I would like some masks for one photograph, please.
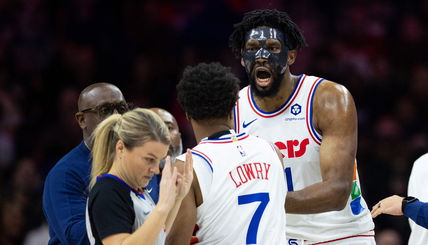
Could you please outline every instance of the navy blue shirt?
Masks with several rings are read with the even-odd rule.
[[[417,224],[427,229],[428,229],[428,203],[426,203],[422,202],[418,200],[413,202],[406,204],[404,210],[404,215],[410,218],[411,219]]]
[[[61,159],[57,163],[50,171],[45,181],[43,196],[43,210],[49,225],[49,230],[50,238],[49,245],[61,244],[66,245],[90,245],[87,235],[85,220],[86,204],[89,191],[90,174],[92,162],[90,151],[83,141],[79,145],[72,150]],[[157,202],[159,191],[159,186],[160,176],[154,176],[148,186],[152,198]]]
[[[85,221],[85,213],[88,194],[88,190],[90,178],[91,158],[90,151],[83,141],[79,145],[72,150],[61,159],[57,163],[50,171],[45,181],[43,196],[43,210],[49,225],[50,240],[48,245],[59,244],[68,244],[72,245],[85,244],[90,244],[87,235]]]

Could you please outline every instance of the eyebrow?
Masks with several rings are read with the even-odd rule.
[[[152,153],[149,153],[147,154],[155,158],[156,160],[158,157]]]
[[[164,122],[167,126],[171,125],[172,126],[175,124],[171,121],[164,121]]]

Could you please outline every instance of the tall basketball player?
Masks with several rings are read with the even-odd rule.
[[[285,217],[284,206],[286,193],[282,162],[278,153],[273,145],[262,139],[243,133],[237,135],[233,129],[233,108],[238,98],[239,86],[239,80],[226,68],[217,63],[202,63],[194,67],[190,67],[186,69],[178,86],[178,99],[192,125],[195,137],[199,143],[192,151],[194,166],[194,181],[190,192],[184,199],[173,227],[167,239],[167,244],[183,244],[188,245],[195,223],[199,228],[195,236],[200,241],[196,244],[285,244]]]
[[[318,77],[303,74],[295,75],[291,73],[290,66],[295,62],[298,50],[306,45],[304,38],[298,27],[285,12],[274,10],[256,10],[245,14],[243,20],[235,25],[234,30],[230,37],[230,44],[247,73],[250,85],[240,91],[239,100],[235,108],[235,127],[238,134],[245,132],[261,137],[272,142],[281,150],[284,161],[288,192],[286,202],[288,244],[374,244],[374,225],[368,208],[361,194],[356,165],[357,135],[357,114],[352,96],[344,86]]]

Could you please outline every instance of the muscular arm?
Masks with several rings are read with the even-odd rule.
[[[286,212],[303,214],[324,212],[329,211],[342,210],[346,204],[351,190],[357,145],[357,115],[355,105],[352,96],[346,88],[340,85],[326,80],[319,85],[315,95],[313,107],[314,108],[313,123],[317,130],[322,136],[322,142],[320,148],[320,166],[322,178],[322,182],[317,183],[295,192],[288,192],[286,199]]]

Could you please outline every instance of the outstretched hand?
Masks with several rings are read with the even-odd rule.
[[[372,208],[371,214],[373,218],[374,218],[383,213],[386,214],[398,216],[403,215],[402,209],[402,205],[403,197],[397,196],[398,195],[394,195],[389,197],[388,197],[380,201],[375,205]]]
[[[184,171],[180,174],[181,173],[178,174],[177,183],[177,199],[182,200],[187,194],[192,184],[193,178],[193,160],[191,152],[188,148],[186,154],[186,161],[184,165]]]

